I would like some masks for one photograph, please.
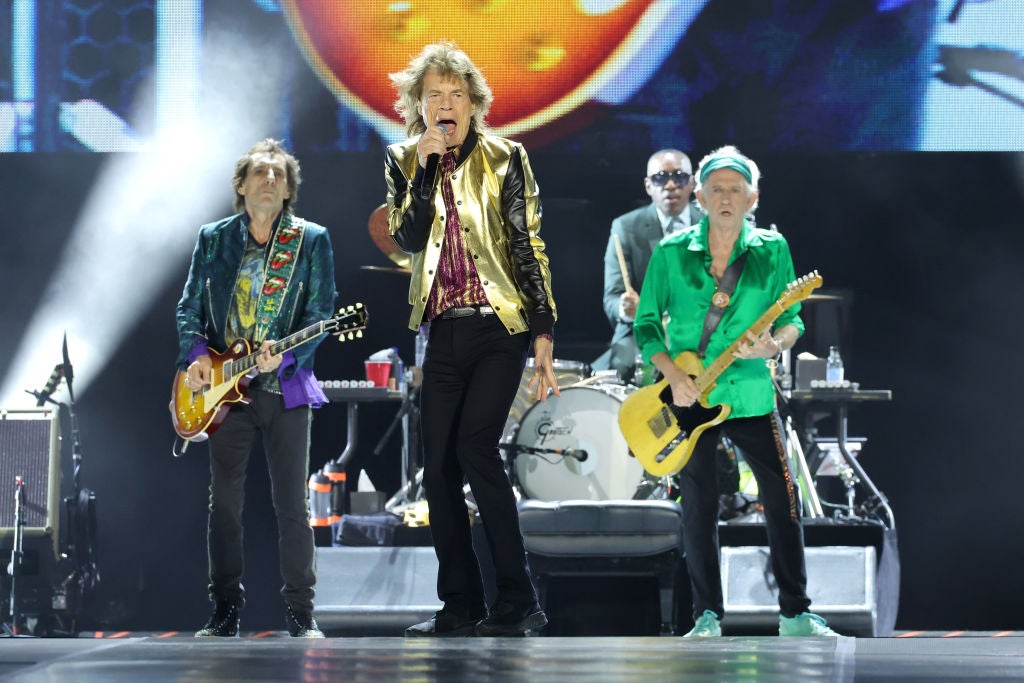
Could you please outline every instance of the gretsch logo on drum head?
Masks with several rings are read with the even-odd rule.
[[[555,423],[548,420],[543,420],[538,423],[536,430],[537,434],[540,438],[540,444],[543,445],[551,438],[559,436],[568,436],[573,434],[576,426],[576,421],[571,419],[563,419]]]

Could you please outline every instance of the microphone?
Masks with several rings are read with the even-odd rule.
[[[584,462],[588,459],[589,455],[587,451],[582,449],[565,449],[560,453],[565,457],[570,457],[580,462]]]
[[[425,201],[429,200],[434,188],[436,182],[438,165],[440,161],[441,155],[437,153],[428,154],[420,194],[421,199]],[[447,129],[443,126],[437,123],[437,127],[441,129],[444,135],[447,136]]]
[[[426,201],[430,199],[436,181],[437,171],[441,155],[437,153],[433,153],[428,155],[421,188],[420,192],[420,196],[422,200]]]

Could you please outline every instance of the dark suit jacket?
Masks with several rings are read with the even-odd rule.
[[[617,235],[620,241],[631,286],[636,291],[640,293],[648,263],[655,247],[664,237],[656,206],[652,203],[615,218],[612,223],[604,260],[604,286],[603,303],[606,316],[614,330],[611,342],[610,355],[606,354],[593,364],[594,369],[615,369],[624,370],[633,366],[636,350],[633,340],[632,322],[624,322],[619,319],[619,300],[625,288],[613,237]],[[696,202],[689,204],[689,216],[695,224],[705,214]]]
[[[619,301],[625,287],[612,235],[619,237],[631,285],[635,291],[640,292],[648,263],[655,247],[664,236],[655,205],[653,203],[617,217],[613,220],[604,260],[604,293],[603,302],[606,315],[611,325],[615,330],[612,343],[632,333],[632,322],[624,323],[619,320]],[[695,224],[705,214],[695,202],[689,205],[689,215]]]

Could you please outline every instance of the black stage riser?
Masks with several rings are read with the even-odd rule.
[[[432,547],[337,547],[317,549],[318,583],[316,601],[316,616],[325,629],[335,634],[399,635],[407,625],[429,618],[440,605],[435,592],[437,563]],[[856,636],[883,636],[892,634],[899,600],[899,562],[895,531],[878,528],[832,527],[830,534],[827,528],[808,529],[814,542],[843,540],[850,545],[834,546],[809,545],[807,549],[808,588],[814,611],[822,614],[842,634]],[[598,578],[582,573],[577,577],[561,575],[549,586],[548,605],[554,635],[630,635],[657,634],[658,583],[633,575]],[[766,547],[725,545],[723,537],[723,585],[727,596],[725,630],[734,634],[776,633],[778,621],[777,593],[767,563]],[[489,558],[477,542],[486,584],[494,582]],[[621,620],[621,633],[596,632],[594,624],[616,623]],[[680,557],[680,582],[687,582],[685,564]],[[635,614],[623,613],[622,599],[629,601]],[[679,602],[680,614],[687,614],[690,607]],[[488,598],[493,600],[493,588],[488,586]],[[737,539],[733,534],[724,534],[731,542]],[[689,627],[680,619],[680,631]],[[582,624],[577,614],[588,615]],[[647,599],[637,593],[642,587]],[[756,537],[757,528],[747,531]]]

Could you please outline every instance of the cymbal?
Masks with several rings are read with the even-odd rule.
[[[837,301],[842,299],[842,297],[838,295],[820,294],[811,294],[802,301],[805,303],[809,303],[829,301]]]
[[[394,274],[409,275],[411,274],[411,270],[407,268],[366,265],[362,265],[359,269],[369,271],[390,273]]]

